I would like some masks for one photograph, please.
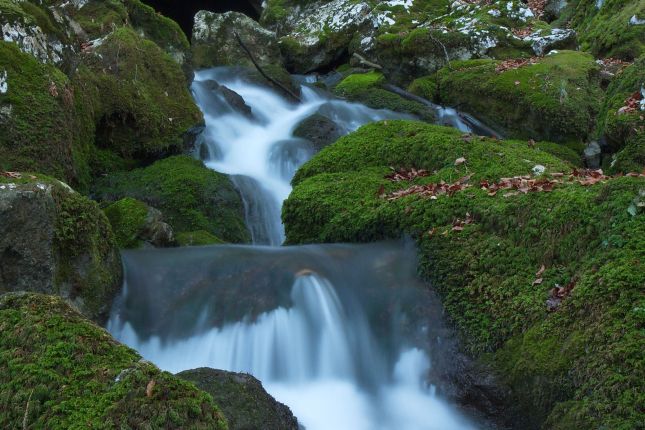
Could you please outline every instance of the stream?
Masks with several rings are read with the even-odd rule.
[[[122,295],[116,300],[107,328],[119,340],[140,352],[144,358],[173,373],[201,366],[254,374],[274,398],[288,405],[306,430],[430,430],[473,429],[481,426],[443,398],[441,386],[432,378],[438,367],[451,365],[444,345],[452,336],[441,320],[442,311],[440,303],[416,276],[417,259],[413,244],[401,241],[359,245],[330,244],[280,247],[285,237],[280,218],[281,205],[291,191],[290,181],[298,167],[315,154],[310,142],[292,137],[295,128],[303,120],[316,112],[332,120],[346,134],[369,122],[409,116],[331,98],[323,92],[303,84],[301,104],[290,104],[272,90],[246,82],[232,69],[221,68],[197,72],[192,88],[194,96],[205,117],[206,126],[200,138],[201,155],[208,167],[231,176],[242,197],[253,244],[128,251],[123,253],[125,280]],[[252,112],[242,112],[214,88],[213,80],[241,95]],[[465,131],[474,131],[456,112],[437,107],[440,119]],[[312,83],[313,78],[302,77],[303,83]]]

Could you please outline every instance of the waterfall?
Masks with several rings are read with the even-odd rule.
[[[250,373],[259,378],[274,397],[288,405],[307,430],[443,430],[475,428],[473,424],[438,395],[429,376],[433,354],[443,354],[440,339],[445,330],[440,322],[441,306],[417,281],[415,252],[401,243],[361,245],[320,245],[278,247],[285,239],[280,217],[281,204],[291,191],[290,181],[298,167],[314,154],[312,143],[292,136],[300,121],[316,113],[334,122],[340,133],[348,133],[369,122],[409,116],[337,100],[306,86],[302,86],[302,104],[291,104],[272,91],[242,79],[236,71],[224,68],[197,72],[192,89],[196,101],[204,113],[206,126],[197,149],[209,168],[230,175],[242,197],[254,246],[225,245],[208,247],[130,251],[123,254],[126,278],[122,296],[116,300],[107,329],[119,340],[139,351],[146,358],[171,373],[203,366]]]
[[[245,202],[247,221],[255,244],[280,245],[284,239],[284,230],[280,217],[280,207],[291,191],[290,181],[297,168],[313,155],[313,150],[307,147],[307,143],[293,137],[293,132],[300,122],[314,113],[319,113],[334,121],[342,133],[348,133],[367,123],[386,119],[409,118],[408,116],[385,110],[374,110],[359,104],[335,100],[306,86],[302,86],[302,103],[296,105],[287,101],[272,91],[244,80],[235,71],[228,68],[216,68],[196,73],[192,89],[196,101],[204,113],[206,125],[203,140],[208,149],[205,163],[216,171],[236,176],[234,180]],[[251,114],[247,111],[241,112],[215,89],[222,86],[238,94],[250,108]]]

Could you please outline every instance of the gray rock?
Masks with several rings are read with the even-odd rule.
[[[213,80],[208,80],[203,83],[207,88],[221,97],[231,109],[251,119],[254,117],[251,107],[247,105],[242,96],[225,86],[220,84]]]
[[[163,215],[158,209],[148,206],[148,212],[140,234],[141,239],[154,247],[171,247],[176,246],[176,242],[173,229],[170,225],[163,221]]]
[[[119,254],[107,220],[96,204],[75,192],[65,184],[53,184],[35,180],[30,183],[0,182],[0,293],[20,291],[28,291],[61,296],[86,316],[100,323],[104,322],[111,307],[112,300],[121,287],[122,271]]]
[[[547,33],[540,31],[535,32],[523,39],[531,44],[531,46],[536,55],[542,56],[555,49],[574,49],[577,43],[576,32],[571,29],[560,29],[556,28],[551,30]]]
[[[251,375],[207,368],[201,368],[177,373],[178,377],[194,383],[197,387],[212,395],[215,402],[219,405],[228,421],[230,430],[298,430],[299,426],[297,420],[287,406],[278,402],[265,391],[260,381]]]
[[[205,11],[200,11],[195,15],[192,40],[193,63],[196,68],[206,68],[216,66],[239,66],[254,67],[248,55],[236,40],[235,34],[239,35],[243,42],[251,52],[255,60],[261,65],[282,64],[282,58],[275,33],[263,28],[255,21],[243,14],[235,12],[228,12],[221,14]]]
[[[596,141],[591,141],[584,150],[584,163],[587,168],[596,169],[600,168],[601,163],[602,159],[602,150],[600,144]]]
[[[342,131],[338,125],[328,118],[320,114],[317,113],[306,118],[298,124],[293,134],[294,136],[308,140],[312,143],[316,151],[319,151],[326,146],[336,141],[342,135]]]

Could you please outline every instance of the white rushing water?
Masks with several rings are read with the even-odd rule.
[[[190,319],[188,334],[167,338],[161,332],[143,335],[138,332],[144,324],[134,321],[153,300],[142,300],[154,290],[153,296],[178,294],[173,289],[182,289],[181,275],[172,275],[173,283],[166,294],[148,273],[155,273],[160,283],[164,282],[161,272],[134,256],[125,258],[127,281],[120,303],[113,312],[108,328],[119,340],[135,348],[146,358],[166,370],[174,372],[200,367],[209,367],[254,374],[276,399],[288,405],[307,430],[435,430],[467,429],[475,428],[452,407],[436,395],[426,378],[432,363],[423,349],[392,335],[394,346],[385,346],[368,321],[360,300],[350,301],[330,279],[341,273],[356,287],[374,288],[390,275],[376,276],[377,266],[362,270],[358,267],[340,269],[339,263],[330,264],[330,272],[308,270],[320,261],[327,261],[332,252],[321,245],[313,255],[299,252],[297,247],[288,248],[295,257],[284,260],[301,264],[286,269],[294,281],[289,285],[288,305],[281,304],[258,314],[255,318],[239,317],[217,324],[207,324],[216,312],[199,299],[189,311],[150,311],[170,326],[180,325],[178,315]],[[231,175],[244,200],[247,220],[255,244],[280,245],[285,237],[279,216],[282,203],[291,190],[289,182],[298,167],[314,154],[309,144],[293,138],[292,133],[302,120],[317,112],[333,120],[346,133],[368,122],[404,116],[392,112],[373,110],[364,106],[330,99],[304,86],[301,105],[291,104],[272,91],[243,81],[226,69],[197,72],[192,91],[205,116],[206,127],[201,138],[207,150],[202,149],[207,165],[217,171]],[[271,260],[273,251],[257,248],[220,248],[221,253],[235,256],[237,264],[259,270],[253,259],[256,252]],[[251,114],[237,111],[213,88],[212,79],[239,94],[251,109]],[[244,276],[237,272],[221,277],[241,291]],[[175,258],[167,260],[170,266],[182,264]],[[136,301],[138,307],[130,309],[128,303]],[[157,262],[163,254],[154,254]],[[217,271],[228,265],[220,263]],[[375,264],[380,260],[369,258]]]
[[[367,123],[392,118],[403,118],[407,116],[388,111],[371,109],[359,104],[345,102],[324,97],[310,87],[302,86],[302,103],[296,105],[287,101],[276,93],[260,86],[249,84],[227,69],[213,69],[197,72],[192,89],[197,103],[204,113],[206,126],[203,137],[211,155],[205,160],[208,166],[219,172],[239,176],[233,180],[238,186],[245,202],[249,224],[256,244],[280,245],[284,239],[284,231],[280,218],[280,207],[291,191],[290,181],[297,168],[313,155],[312,147],[300,139],[294,139],[292,133],[301,121],[314,113],[322,112],[331,119],[346,133],[353,131]],[[211,89],[213,80],[240,95],[252,111],[252,116],[242,114],[229,106],[224,98]]]

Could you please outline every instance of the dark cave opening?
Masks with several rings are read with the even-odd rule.
[[[148,4],[164,15],[176,21],[181,27],[190,40],[192,33],[193,20],[196,13],[201,10],[206,10],[219,13],[230,11],[234,11],[243,13],[258,21],[261,10],[261,1],[257,0],[185,0],[181,1],[173,0],[143,0]]]

